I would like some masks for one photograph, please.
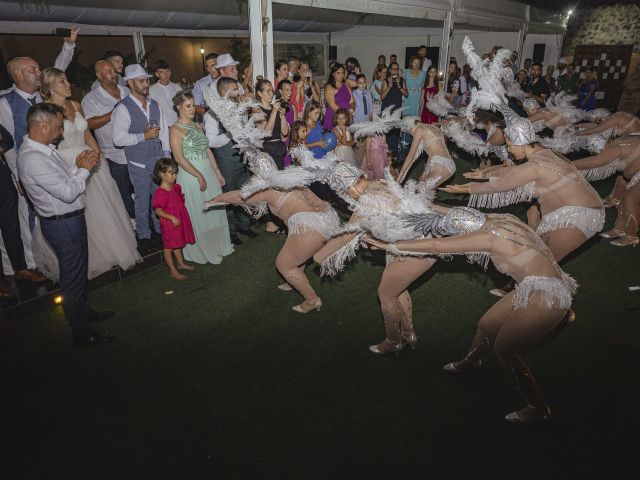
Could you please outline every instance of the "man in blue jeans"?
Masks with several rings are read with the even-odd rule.
[[[75,166],[70,167],[51,145],[59,143],[63,137],[63,113],[60,107],[54,104],[42,103],[30,108],[27,115],[28,135],[18,152],[18,173],[26,193],[30,198],[41,221],[42,233],[57,255],[60,269],[60,288],[65,316],[71,327],[74,343],[78,345],[96,345],[113,341],[114,336],[102,336],[90,328],[88,322],[92,320],[102,320],[112,316],[112,312],[91,312],[88,301],[88,249],[86,224],[84,214],[86,181],[99,159],[98,154],[89,150],[82,152],[77,158]]]

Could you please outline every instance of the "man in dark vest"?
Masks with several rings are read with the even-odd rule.
[[[112,136],[115,146],[124,148],[129,173],[135,194],[135,215],[137,236],[141,241],[142,250],[148,249],[151,232],[149,221],[151,211],[151,199],[157,186],[153,181],[153,171],[156,163],[162,156],[170,156],[167,127],[164,123],[158,103],[148,96],[149,88],[148,78],[151,77],[140,64],[126,66],[125,77],[131,93],[120,102],[113,111],[112,120]],[[151,217],[155,232],[160,233],[158,218],[154,213]]]

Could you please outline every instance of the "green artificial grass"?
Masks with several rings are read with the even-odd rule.
[[[535,349],[526,356],[551,406],[553,417],[549,425],[529,427],[505,424],[502,415],[524,405],[492,357],[478,374],[451,377],[441,366],[464,356],[479,318],[496,300],[487,290],[507,281],[490,266],[488,273],[460,258],[439,263],[412,287],[418,350],[403,352],[400,358],[372,356],[366,347],[382,340],[384,333],[376,292],[385,261],[381,252],[363,252],[339,279],[320,279],[317,267],[310,265],[306,272],[325,303],[321,311],[301,316],[290,309],[302,299],[296,292],[280,292],[274,260],[285,238],[260,232],[258,239],[248,240],[220,265],[199,266],[186,282],[174,282],[161,265],[90,293],[94,308],[115,310],[116,317],[95,327],[118,335],[116,343],[94,348],[73,348],[60,307],[15,322],[2,348],[4,421],[3,478],[120,479],[124,478],[281,479],[334,478],[629,478],[637,476],[637,387],[639,380],[640,292],[629,292],[626,287],[640,284],[638,270],[640,249],[615,248],[599,237],[590,241],[562,265],[581,284],[576,299],[577,319],[553,341]],[[611,188],[611,181],[596,185],[603,195]],[[612,224],[614,212],[609,209],[607,227]],[[451,205],[453,196],[441,195]]]

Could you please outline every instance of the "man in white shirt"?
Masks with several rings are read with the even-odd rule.
[[[158,102],[165,124],[169,127],[175,123],[178,119],[178,115],[174,108],[173,97],[183,89],[180,85],[171,81],[171,70],[169,64],[163,60],[159,60],[154,67],[154,73],[158,80],[155,84],[151,85],[149,89],[149,96]]]
[[[140,64],[126,66],[125,77],[131,93],[116,106],[112,116],[112,138],[116,147],[123,147],[127,162],[129,174],[135,191],[135,205],[136,235],[141,241],[141,248],[144,252],[154,246],[147,241],[151,239],[149,220],[151,216],[155,232],[160,233],[159,221],[155,214],[151,215],[151,198],[157,186],[153,181],[153,173],[156,162],[164,156],[169,158],[171,154],[168,138],[168,129],[162,117],[158,103],[148,96],[149,89],[148,80],[150,76]]]
[[[99,160],[98,153],[88,150],[81,152],[72,168],[66,162],[57,152],[54,145],[63,139],[63,111],[58,105],[43,103],[30,108],[28,115],[28,134],[19,150],[18,171],[19,177],[41,220],[42,233],[58,257],[60,272],[60,289],[65,316],[71,327],[74,343],[78,345],[96,345],[113,341],[115,337],[99,335],[87,326],[90,320],[106,319],[113,312],[103,312],[93,319],[88,302],[88,250],[86,224],[84,216],[86,180]]]
[[[557,63],[557,67],[552,75],[553,78],[557,80],[561,75],[565,75],[567,71],[567,61],[566,57],[560,57]]]
[[[7,62],[7,69],[14,83],[7,93],[0,98],[0,122],[12,137],[14,148],[5,152],[6,161],[15,178],[17,178],[17,153],[27,132],[27,123],[26,119],[28,110],[31,106],[43,102],[39,92],[40,84],[40,69],[38,63],[30,57],[14,57]],[[28,269],[32,269],[36,267],[31,248],[31,231],[35,226],[35,215],[28,205],[23,193],[18,198],[18,209],[23,247]],[[65,38],[61,51],[56,60],[55,66],[64,71],[71,62],[79,29],[72,26],[70,37]],[[14,273],[9,262],[3,262],[5,274],[10,275]],[[2,254],[5,255],[5,249],[2,247]]]
[[[418,55],[421,59],[422,63],[422,70],[424,71],[428,71],[432,64],[432,61],[428,58],[427,57],[427,53],[428,49],[426,45],[421,45],[418,49]]]
[[[110,50],[105,53],[102,60],[107,60],[113,64],[117,77],[118,84],[123,87],[127,85],[126,84],[122,76],[124,68],[124,59],[123,54],[116,50]],[[91,90],[94,90],[99,87],[100,83],[99,79],[96,79],[91,86]]]
[[[130,218],[135,218],[134,204],[132,196],[133,190],[128,170],[126,157],[123,149],[115,147],[112,136],[112,127],[111,123],[113,111],[118,103],[129,94],[129,89],[118,84],[118,75],[113,64],[106,60],[99,60],[94,67],[99,86],[84,97],[81,104],[87,120],[89,129],[93,130],[100,149],[107,161],[111,175],[115,181],[127,212]]]
[[[219,77],[219,73],[216,67],[218,55],[217,53],[209,53],[205,58],[205,66],[207,71],[207,75],[195,82],[192,92],[197,113],[204,115],[206,108],[206,103],[203,94],[204,88],[214,82]]]

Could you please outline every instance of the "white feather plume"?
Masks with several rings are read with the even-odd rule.
[[[489,145],[470,131],[469,124],[465,122],[464,124],[458,121],[452,121],[450,122],[445,122],[440,127],[440,128],[444,135],[454,142],[461,148],[471,154],[481,156],[487,155],[491,149]]]

